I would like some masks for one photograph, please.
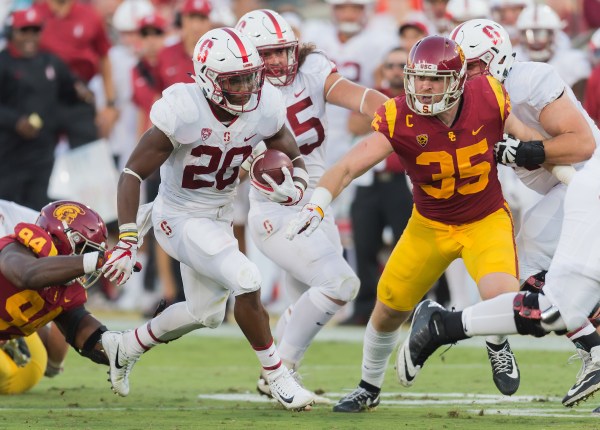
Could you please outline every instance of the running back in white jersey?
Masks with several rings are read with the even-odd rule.
[[[39,212],[10,201],[0,199],[0,238],[14,232],[14,228],[19,222],[34,223],[39,215]]]
[[[292,84],[280,88],[286,107],[287,115],[286,124],[294,136],[304,160],[309,177],[308,188],[314,188],[326,169],[325,156],[328,124],[325,109],[326,103],[324,93],[325,82],[328,76],[335,70],[335,65],[321,52],[317,51],[308,55],[298,71]],[[259,193],[256,189],[252,188],[250,197],[257,202],[270,202],[266,197]],[[302,207],[305,202],[301,201],[297,206]],[[309,193],[305,193],[306,200]]]
[[[240,166],[259,142],[276,134],[285,122],[285,108],[281,94],[276,88],[265,82],[262,91],[260,103],[256,110],[241,114],[228,126],[223,125],[214,115],[209,104],[197,84],[176,84],[163,91],[163,97],[154,104],[150,113],[150,118],[153,124],[169,137],[175,148],[167,160],[161,167],[161,182],[159,193],[165,201],[174,206],[188,210],[217,208],[231,203],[235,195],[235,188],[239,182],[238,175]]]
[[[576,98],[571,89],[560,76],[554,67],[546,63],[534,62],[520,62],[516,61],[513,66],[504,85],[511,99],[512,111],[523,123],[539,132],[546,138],[551,138],[549,134],[545,132],[540,123],[540,115],[544,107],[556,100],[563,92],[576,105],[592,129],[597,146],[600,141],[600,131]],[[517,167],[516,172],[519,177],[527,186],[541,194],[545,194],[557,184],[558,180],[550,173],[544,169],[539,169],[532,171]],[[575,167],[581,169],[583,162]]]

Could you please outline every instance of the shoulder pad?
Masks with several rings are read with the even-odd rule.
[[[153,124],[167,135],[171,139],[181,144],[187,144],[192,143],[200,138],[201,128],[197,124],[200,119],[200,114],[198,96],[196,89],[196,84],[188,84],[178,83],[164,90],[162,98],[155,102],[150,113],[150,118]]]

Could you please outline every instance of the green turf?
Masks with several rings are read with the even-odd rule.
[[[427,364],[412,389],[403,389],[396,381],[394,371],[390,365],[384,389],[387,395],[377,410],[361,414],[345,414],[333,413],[330,406],[316,406],[311,412],[293,413],[279,408],[276,404],[237,400],[233,401],[205,400],[198,399],[199,394],[230,394],[253,393],[258,372],[256,358],[244,340],[187,336],[179,340],[156,348],[143,357],[134,369],[131,380],[131,392],[128,398],[119,398],[110,391],[105,369],[73,354],[68,357],[65,373],[53,379],[46,379],[25,395],[3,397],[0,416],[0,429],[267,429],[446,429],[600,429],[600,418],[592,417],[589,411],[597,406],[592,400],[572,410],[562,407],[559,400],[574,382],[580,364],[568,366],[565,362],[571,353],[564,351],[515,351],[523,374],[519,394],[539,397],[508,403],[483,396],[498,394],[491,380],[489,364],[484,348],[454,347],[441,359],[438,352]],[[361,343],[317,342],[309,351],[302,369],[307,387],[322,390],[326,393],[340,393],[355,386],[360,376]],[[446,404],[432,403],[449,399],[433,393],[470,393],[478,396],[463,404]],[[466,395],[458,395],[454,401],[465,401]]]

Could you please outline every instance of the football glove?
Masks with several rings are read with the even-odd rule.
[[[284,175],[284,180],[282,184],[278,184],[267,174],[262,174],[262,178],[270,185],[264,185],[255,180],[251,179],[251,184],[260,192],[270,200],[277,203],[288,206],[295,205],[302,199],[304,190],[300,183],[296,181],[294,181],[287,167],[282,167],[281,169]]]
[[[267,148],[265,143],[262,140],[253,150],[251,154],[243,161],[240,167],[246,171],[246,172],[250,172],[250,170],[255,158],[261,154],[266,151]]]
[[[125,284],[136,267],[136,257],[138,246],[138,242],[136,237],[127,237],[120,240],[114,248],[108,252],[107,260],[102,267],[102,274],[112,282],[116,282],[118,286]]]
[[[324,212],[322,208],[317,205],[308,202],[288,225],[286,232],[286,238],[289,240],[293,240],[296,235],[304,232],[306,236],[310,236],[318,226],[324,217]]]
[[[495,150],[496,161],[500,164],[511,166],[525,167],[529,170],[534,170],[540,168],[545,159],[545,152],[543,143],[540,141],[522,141],[511,135],[504,133],[502,141],[496,143]]]
[[[6,353],[14,362],[18,367],[24,367],[30,362],[31,358],[31,354],[27,344],[24,338],[17,338],[13,339],[7,340],[0,345],[0,349]]]

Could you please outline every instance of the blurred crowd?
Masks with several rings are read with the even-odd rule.
[[[47,189],[59,155],[102,141],[118,170],[122,169],[140,137],[151,125],[147,114],[164,89],[177,82],[191,82],[193,50],[198,39],[213,27],[234,26],[240,17],[251,10],[267,7],[277,10],[292,25],[300,40],[325,51],[344,77],[393,97],[403,95],[403,71],[410,49],[422,37],[433,34],[448,35],[453,28],[472,18],[491,18],[507,28],[519,59],[552,63],[595,121],[600,122],[600,0],[334,0],[297,2],[246,0],[0,0],[0,21],[5,23],[0,38],[0,198],[38,210],[50,201]],[[343,316],[348,323],[365,324],[374,303],[378,277],[391,247],[402,233],[412,208],[410,188],[399,161],[392,156],[356,181],[335,204],[336,217],[348,259],[356,270],[362,285],[358,298]],[[163,297],[169,304],[183,299],[178,265],[148,237],[141,258],[145,269],[128,283],[123,291],[105,290],[104,299],[113,307],[151,313],[155,302]],[[370,132],[369,119],[329,104],[327,112],[330,128],[329,163],[333,163],[363,135]],[[247,188],[240,188],[236,205],[235,231],[242,249],[258,262],[264,275],[263,298],[266,302],[286,301],[278,293],[279,271],[246,242],[245,225],[248,211]],[[461,309],[478,299],[476,288],[463,288],[471,282],[460,262],[452,265],[434,292],[438,300]],[[508,168],[501,171],[506,197],[517,216],[539,197],[524,188]],[[144,182],[146,201],[154,200],[161,180],[158,176]],[[90,159],[85,162],[90,181],[113,187],[94,171],[96,160]],[[107,221],[116,221],[116,217],[102,214]]]

